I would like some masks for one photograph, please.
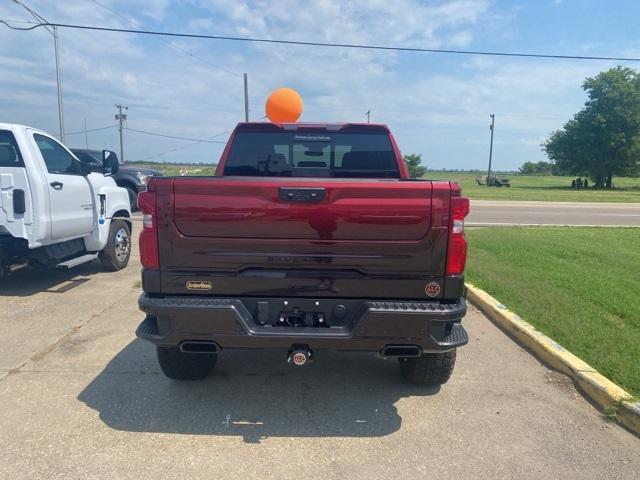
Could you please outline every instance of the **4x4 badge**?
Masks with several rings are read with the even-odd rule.
[[[185,285],[188,290],[211,290],[212,288],[212,283],[209,281],[188,281]]]
[[[429,297],[435,297],[439,295],[441,290],[440,284],[434,281],[433,281],[428,283],[427,283],[425,287],[425,294]]]

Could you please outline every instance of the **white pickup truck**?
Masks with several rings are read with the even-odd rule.
[[[0,277],[27,265],[54,266],[68,268],[99,258],[107,269],[113,271],[123,269],[127,264],[130,256],[131,218],[129,199],[126,190],[117,186],[111,177],[118,169],[117,159],[107,151],[103,151],[103,173],[92,173],[63,145],[47,133],[22,125],[0,123]]]

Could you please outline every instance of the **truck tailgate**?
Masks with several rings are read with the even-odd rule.
[[[447,246],[449,206],[451,191],[449,182],[412,181],[388,179],[361,179],[221,177],[188,177],[155,180],[161,287],[162,293],[185,293],[189,283],[203,290],[188,292],[207,294],[312,296],[333,296],[379,298],[425,298],[425,283],[443,281]]]
[[[285,178],[267,179],[232,178],[210,178],[205,181],[192,178],[176,180],[174,184],[174,200],[175,224],[179,232],[187,237],[228,238],[334,240],[416,241],[424,237],[429,231],[431,219],[431,182],[409,182],[393,180],[368,180],[360,181],[333,179],[329,182],[325,181],[294,180]]]

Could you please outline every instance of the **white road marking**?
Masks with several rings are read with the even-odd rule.
[[[548,227],[586,227],[609,228],[640,228],[640,225],[619,225],[597,224],[571,224],[537,223],[517,223],[495,222],[465,222],[465,227],[494,226],[525,226]]]
[[[628,214],[610,213],[593,213],[593,215],[608,216],[617,216],[636,217],[640,217],[640,214]]]
[[[636,209],[640,210],[640,203],[620,202],[621,203],[611,202],[555,202],[533,201],[511,201],[489,200],[477,200],[471,199],[471,206],[491,206],[520,207],[542,206],[549,208],[564,208],[568,207],[585,208],[611,208],[611,207],[619,209]]]

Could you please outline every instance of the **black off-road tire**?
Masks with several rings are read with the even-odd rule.
[[[425,353],[420,357],[413,358],[409,357],[403,357],[399,358],[400,369],[403,376],[409,383],[420,385],[441,385],[446,383],[449,379],[454,369],[456,357],[456,349],[450,351],[441,353]]]
[[[129,225],[124,220],[113,220],[110,225],[109,235],[107,244],[103,250],[99,253],[99,257],[104,267],[109,271],[117,271],[126,267],[130,259],[131,247],[131,234]]]
[[[161,369],[165,376],[177,380],[198,380],[206,378],[212,372],[217,360],[217,354],[185,353],[181,352],[178,347],[163,347],[157,346],[157,356]]]

